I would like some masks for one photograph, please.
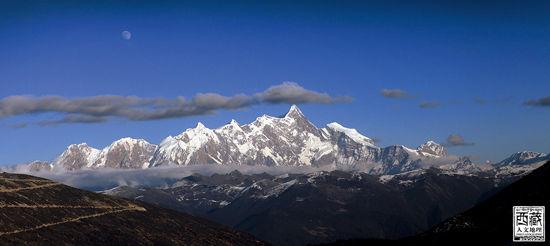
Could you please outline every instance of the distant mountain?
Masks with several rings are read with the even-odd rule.
[[[240,125],[234,120],[217,129],[210,129],[199,122],[195,128],[189,128],[179,135],[166,137],[158,146],[141,139],[125,138],[115,141],[109,146],[101,150],[89,146],[85,143],[71,145],[49,165],[44,162],[36,162],[23,169],[32,171],[43,170],[72,170],[105,168],[142,169],[171,165],[237,165],[284,166],[329,166],[337,168],[360,170],[370,174],[381,175],[394,174],[437,166],[449,173],[474,175],[488,173],[498,176],[520,176],[532,170],[546,160],[550,160],[550,155],[527,151],[519,152],[500,162],[493,165],[481,165],[473,163],[468,157],[449,156],[444,146],[430,140],[415,149],[400,145],[377,147],[372,139],[363,135],[354,129],[345,127],[335,122],[329,123],[323,128],[318,128],[307,119],[297,106],[293,105],[283,117],[275,117],[264,115],[249,124]]]
[[[355,129],[347,128],[336,122],[330,123],[323,128],[317,128],[307,119],[297,106],[293,105],[283,117],[273,117],[265,115],[259,117],[252,123],[241,125],[233,120],[228,124],[214,130],[207,128],[200,123],[194,128],[188,129],[180,135],[168,137],[160,144],[151,161],[152,167],[174,164],[179,165],[213,164],[283,166],[312,166],[335,165],[360,168],[375,174],[397,173],[418,168],[423,159],[432,159],[446,156],[446,151],[442,146],[430,141],[416,150],[407,148],[403,146],[393,146],[382,148],[375,145],[373,140],[361,134]]]
[[[500,162],[494,165],[498,167],[510,165],[526,165],[534,163],[543,161],[550,160],[550,155],[545,154],[531,151],[521,151],[523,152],[518,152],[513,154],[509,157],[505,159]]]
[[[362,162],[371,162],[376,160],[379,150],[370,139],[360,134],[356,130],[345,128],[336,123],[332,123],[321,129],[316,128],[303,114],[296,106],[292,106],[284,117],[274,117],[263,115],[250,124],[240,125],[233,121],[228,124],[217,129],[212,130],[199,123],[196,128],[188,129],[180,135],[167,137],[159,146],[151,162],[151,166],[160,166],[172,164],[181,165],[213,164],[284,166],[301,166],[322,165],[336,163],[356,164]]]
[[[124,138],[101,150],[93,148],[85,144],[71,145],[53,162],[36,162],[14,168],[30,171],[45,170],[70,170],[110,168],[133,169],[144,169],[174,165],[178,166],[199,165],[269,166],[290,167],[302,166],[325,167],[331,170],[356,170],[350,171],[317,172],[306,174],[287,174],[279,176],[264,174],[245,175],[237,171],[209,176],[195,174],[161,187],[133,187],[123,186],[104,191],[105,194],[119,196],[205,217],[247,232],[277,245],[297,245],[328,242],[340,239],[365,237],[376,238],[398,238],[419,233],[455,214],[471,207],[541,166],[550,156],[533,152],[519,152],[496,164],[477,164],[467,157],[449,156],[445,147],[433,141],[428,141],[417,148],[411,148],[401,145],[378,147],[371,138],[335,122],[319,128],[312,124],[296,106],[292,106],[283,117],[261,116],[251,123],[242,125],[233,120],[218,129],[210,129],[200,123],[176,136],[169,136],[157,146],[141,139]]]
[[[52,163],[44,161],[34,161],[24,166],[28,167],[28,171],[30,172],[47,171],[51,171],[53,167]]]
[[[146,202],[207,218],[247,232],[276,245],[302,245],[329,242],[340,239],[359,237],[397,238],[413,235],[425,230],[447,218],[472,206],[487,193],[495,188],[495,180],[483,177],[445,174],[441,169],[422,169],[395,175],[376,176],[358,172],[348,172],[338,171],[303,174],[286,174],[278,176],[263,174],[246,175],[236,171],[226,174],[216,174],[208,176],[196,174],[184,178],[169,186],[157,187],[134,187],[122,186],[104,192],[108,194]]]
[[[550,155],[529,151],[522,151],[514,154],[502,161],[493,165],[496,178],[497,177],[522,176],[528,174],[533,170],[541,166],[546,162],[550,160]]]
[[[54,170],[60,169],[71,170],[102,168],[145,168],[169,165],[197,165],[204,164],[227,165],[299,166],[318,166],[331,165],[356,168],[375,174],[393,174],[420,168],[425,161],[429,162],[446,157],[447,152],[444,147],[432,141],[427,142],[416,149],[412,149],[399,145],[382,148],[376,146],[373,140],[363,135],[354,129],[345,127],[335,122],[327,124],[325,128],[318,128],[307,119],[297,106],[293,105],[283,117],[275,117],[264,115],[249,124],[240,125],[234,120],[217,129],[209,129],[199,122],[195,128],[191,128],[176,136],[170,136],[163,140],[158,146],[141,139],[124,138],[116,141],[102,150],[91,147],[84,143],[70,145],[52,164]]]
[[[70,145],[53,163],[54,168],[69,170],[77,170],[85,168],[99,168],[103,167],[112,168],[147,168],[154,152],[157,146],[149,143],[142,139],[123,138],[114,142],[109,146],[101,150],[96,149],[89,146],[86,143]]]
[[[93,148],[89,146],[85,143],[79,144],[73,144],[69,145],[65,151],[54,161],[53,166],[54,168],[58,169],[62,168],[69,171],[82,169],[85,168],[91,168],[99,156],[101,151],[97,149]]]
[[[30,244],[51,245],[261,245],[265,244],[244,233],[239,232],[206,220],[139,202],[130,201],[81,190],[60,184],[49,180],[26,175],[4,173],[0,173],[0,245],[26,245]]]
[[[441,145],[433,141],[429,141],[425,143],[418,147],[418,151],[419,151],[422,153],[431,155],[436,156],[446,156],[447,154],[447,150]]]

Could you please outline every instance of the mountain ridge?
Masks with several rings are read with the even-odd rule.
[[[459,157],[449,156],[446,148],[442,145],[430,140],[416,148],[411,148],[401,145],[392,145],[385,147],[377,147],[373,140],[353,128],[348,128],[336,122],[328,123],[325,127],[319,128],[309,121],[296,105],[292,105],[287,113],[280,117],[275,117],[264,114],[248,124],[240,124],[234,120],[215,129],[208,128],[200,122],[193,128],[189,128],[177,135],[166,137],[159,145],[152,144],[143,139],[123,138],[115,141],[110,145],[101,150],[91,147],[85,143],[69,145],[66,150],[51,163],[50,167],[35,165],[34,169],[73,170],[102,168],[141,169],[170,165],[199,165],[203,164],[222,165],[298,166],[319,166],[330,165],[363,169],[368,173],[381,175],[394,174],[423,168],[434,163],[450,166],[446,169],[465,173],[477,170],[472,164],[468,157]],[[519,153],[491,166],[495,168],[504,168],[509,166],[519,169],[515,164],[528,162],[531,164],[549,159],[549,155],[533,152]],[[468,167],[463,171],[461,167]]]

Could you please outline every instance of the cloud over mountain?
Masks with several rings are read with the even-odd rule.
[[[458,134],[452,134],[448,136],[446,140],[445,146],[451,147],[454,146],[470,146],[475,144],[471,142],[466,142],[462,136]]]
[[[329,104],[345,102],[350,102],[352,98],[351,97],[343,96],[335,97],[331,96],[326,93],[322,93],[306,89],[302,87],[298,84],[293,82],[284,82],[279,85],[272,86],[265,91],[261,93],[256,94],[255,96],[259,101],[269,103],[284,103],[297,104],[310,103]]]
[[[235,110],[259,104],[305,104],[309,103],[324,104],[343,103],[352,101],[349,96],[335,97],[328,94],[307,89],[294,82],[285,82],[278,85],[272,86],[266,90],[252,95],[242,94],[226,96],[215,93],[199,93],[190,99],[182,97],[172,98],[146,98],[134,96],[104,95],[76,98],[68,98],[60,96],[40,96],[20,95],[10,96],[0,99],[0,119],[11,117],[44,113],[59,113],[59,118],[37,122],[38,125],[44,126],[68,123],[98,123],[107,121],[113,118],[120,118],[133,121],[141,121],[183,117],[210,114],[220,110]],[[25,123],[21,123],[17,126],[24,126]]]

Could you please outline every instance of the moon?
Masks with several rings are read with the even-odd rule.
[[[128,40],[130,40],[132,36],[132,33],[126,30],[124,31],[122,31],[121,35],[123,39]]]

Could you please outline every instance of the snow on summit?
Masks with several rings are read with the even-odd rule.
[[[351,128],[347,128],[343,126],[336,122],[332,122],[332,123],[327,124],[327,127],[335,131],[343,133],[358,143],[362,143],[362,144],[374,146],[374,141],[369,138],[361,134],[355,129]]]
[[[329,123],[323,128],[318,128],[310,122],[296,105],[292,105],[286,114],[281,117],[262,115],[250,123],[241,125],[233,119],[219,128],[211,129],[200,122],[193,128],[188,128],[179,135],[166,137],[158,146],[141,139],[121,138],[102,150],[95,149],[86,144],[70,145],[53,163],[54,167],[70,170],[76,170],[84,168],[147,168],[170,165],[250,165],[273,166],[322,166],[326,165],[359,168],[373,174],[394,174],[423,168],[422,161],[446,160],[447,151],[442,145],[430,140],[415,149],[400,145],[394,145],[382,148],[376,146],[371,138],[363,135],[355,129],[346,127],[336,122]],[[531,152],[521,152],[512,156],[500,165],[533,162],[548,158],[547,155]],[[453,170],[468,168],[472,169],[470,159],[461,159],[461,162],[449,163]]]

